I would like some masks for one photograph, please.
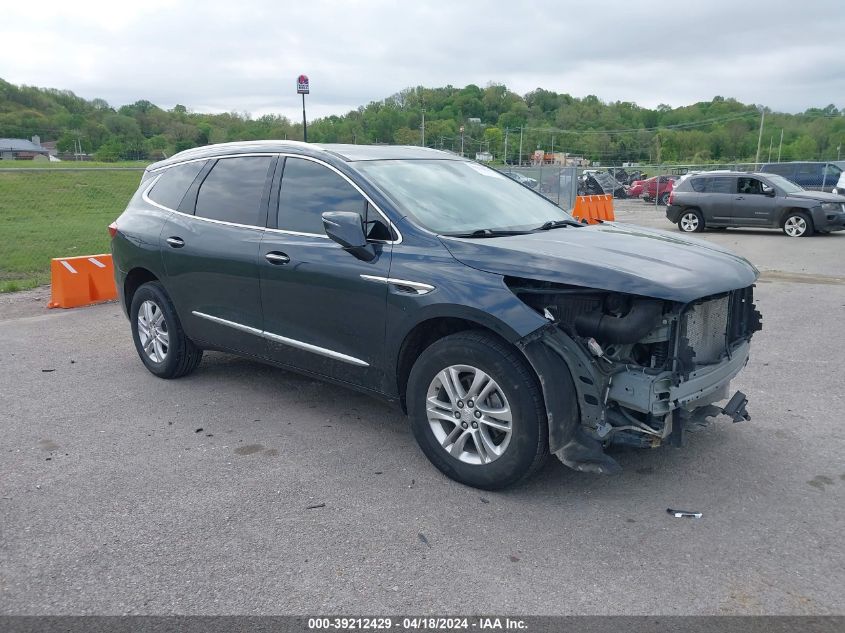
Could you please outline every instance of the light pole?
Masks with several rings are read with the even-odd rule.
[[[460,125],[461,141],[461,149],[460,154],[462,158],[464,155],[464,133],[465,129],[463,125],[461,127]]]
[[[756,155],[755,162],[755,170],[759,164],[759,158],[762,138],[763,128],[765,117],[765,107],[761,107],[762,113],[760,126],[758,138],[758,142]]]
[[[425,112],[426,112],[425,108],[422,108],[422,112],[421,135],[421,146],[425,146]]]

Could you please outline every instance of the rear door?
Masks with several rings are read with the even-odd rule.
[[[277,158],[270,155],[223,157],[211,162],[186,196],[179,211],[170,215],[162,234],[162,252],[167,275],[167,286],[188,337],[210,346],[220,347],[258,356],[265,355],[266,347],[261,337],[262,319],[258,264],[259,248],[264,229],[269,190]]]
[[[712,176],[707,178],[704,188],[705,190],[701,197],[702,210],[705,216],[705,223],[710,222],[721,225],[730,225],[734,223],[732,211],[733,200],[736,189],[736,176]]]
[[[758,178],[751,176],[736,178],[737,188],[734,198],[732,211],[733,217],[733,224],[744,226],[769,226],[774,224],[777,215],[778,203],[777,198],[769,194],[775,193],[773,187]]]
[[[303,370],[369,388],[381,389],[385,369],[384,348],[387,284],[372,281],[388,278],[394,238],[385,219],[352,181],[333,166],[313,158],[288,156],[284,160],[280,186],[275,183],[267,231],[260,246],[259,263],[265,334],[271,359]],[[351,211],[361,214],[369,227],[371,240],[376,246],[377,256],[373,261],[363,262],[344,250],[325,235],[321,214],[326,211]]]

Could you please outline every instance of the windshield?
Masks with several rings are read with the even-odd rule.
[[[424,227],[436,233],[465,233],[485,229],[492,231],[529,231],[551,220],[573,220],[571,216],[553,203],[493,169],[468,161],[436,160],[386,160],[357,162],[356,168],[392,197],[411,216]]]
[[[782,176],[773,174],[766,174],[766,178],[774,185],[780,189],[785,193],[795,193],[805,191],[804,188],[787,179]]]

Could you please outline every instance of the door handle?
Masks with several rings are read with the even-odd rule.
[[[279,252],[270,252],[265,255],[265,259],[270,263],[274,265],[281,265],[286,264],[290,262],[290,258],[286,254]]]
[[[171,236],[166,239],[166,242],[173,248],[180,248],[184,246],[185,242],[180,237]]]

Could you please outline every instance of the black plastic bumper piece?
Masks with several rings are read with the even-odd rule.
[[[731,398],[722,410],[723,414],[731,417],[734,423],[740,422],[744,420],[750,420],[751,417],[746,408],[748,400],[744,393],[737,391]]]

